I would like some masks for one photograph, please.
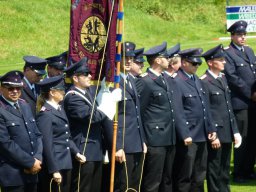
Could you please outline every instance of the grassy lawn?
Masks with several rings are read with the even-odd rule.
[[[225,46],[228,46],[230,40],[220,41],[214,39],[221,37],[230,37],[227,33],[225,24],[226,20],[225,12],[226,0],[179,0],[156,0],[152,1],[138,0],[126,0],[124,7],[125,15],[123,40],[136,42],[137,48],[145,47],[147,49],[152,46],[160,44],[164,41],[168,41],[168,48],[180,42],[182,49],[201,47],[205,51],[221,43]],[[18,0],[0,0],[0,71],[0,75],[10,70],[17,69],[21,71],[24,63],[22,59],[23,55],[36,55],[44,58],[50,56],[60,53],[68,49],[69,32],[70,0],[40,0],[42,1],[28,0],[24,1]],[[231,182],[231,188],[232,192],[256,192],[256,180],[247,184],[237,185]],[[228,0],[231,5],[238,4],[236,5],[246,4],[251,5],[256,3],[255,0]],[[256,52],[256,46],[255,39],[248,39],[248,43]],[[198,75],[203,74],[206,69],[205,63],[198,69]],[[247,35],[256,35],[254,32]]]

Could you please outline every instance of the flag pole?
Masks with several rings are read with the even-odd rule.
[[[123,0],[119,0],[118,10],[119,8],[118,15],[118,25],[117,23],[118,30],[118,34],[117,34],[120,38],[118,38],[117,55],[118,59],[116,59],[116,79],[115,88],[119,88],[120,74],[120,68],[121,56],[122,42],[121,37],[123,32]],[[116,144],[117,137],[118,119],[118,102],[116,105],[116,112],[115,117],[113,123],[113,136],[112,147],[111,162],[111,166],[110,185],[110,192],[113,192],[114,190],[114,185],[115,167],[115,162]]]

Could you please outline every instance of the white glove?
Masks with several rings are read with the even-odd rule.
[[[241,133],[235,133],[234,135],[235,143],[234,148],[239,148],[242,142],[242,138],[240,134]]]
[[[108,116],[109,119],[113,119],[114,116],[116,112],[116,102],[120,101],[122,96],[122,92],[121,89],[116,89],[111,92],[110,93],[109,87],[106,87],[105,82],[105,78],[104,78],[101,83],[101,88],[98,94],[96,99],[99,105],[98,108],[101,111],[107,116]]]
[[[77,153],[75,159],[76,157],[76,160],[83,164],[84,163],[86,162],[86,157],[83,155],[79,153]]]

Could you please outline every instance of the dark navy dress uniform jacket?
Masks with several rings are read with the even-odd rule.
[[[244,46],[244,52],[241,51],[237,49],[233,43],[231,43],[229,47],[225,50],[226,56],[225,73],[231,92],[231,99],[234,111],[235,110],[237,110],[248,109],[249,105],[250,105],[251,101],[252,90],[256,79],[256,60],[255,55],[253,51],[250,47],[246,46]]]
[[[64,108],[68,118],[70,125],[71,136],[72,136],[74,142],[80,151],[83,152],[85,141],[86,136],[88,131],[89,122],[91,114],[93,112],[92,120],[88,140],[86,146],[85,155],[87,161],[102,161],[103,152],[102,147],[102,127],[101,123],[107,118],[101,111],[97,110],[97,106],[95,106],[94,111],[92,111],[92,106],[90,103],[94,103],[91,98],[88,94],[83,95],[91,102],[89,103],[86,100],[77,94],[73,93],[65,95],[64,104]],[[84,94],[74,87],[72,87],[71,90],[74,90],[82,94]]]
[[[216,128],[212,126],[211,121],[211,115],[210,115],[208,103],[205,91],[203,90],[201,82],[196,75],[194,75],[195,79],[195,82],[191,79],[180,69],[177,73],[177,75],[174,80],[181,92],[181,97],[184,110],[186,119],[186,124],[187,124],[189,128],[190,134],[193,140],[193,142],[203,142],[207,140],[207,137],[208,133],[215,132]]]
[[[130,87],[129,83],[125,82],[123,78],[121,78],[120,87],[122,90],[122,99],[119,103],[118,110],[119,108],[118,117],[118,124],[117,145],[117,150],[122,149],[124,149],[125,153],[131,153],[142,152],[143,150],[144,134],[141,120],[140,111],[140,107],[138,95],[135,85],[135,78],[130,75],[128,75],[129,80],[131,84],[132,88]],[[124,141],[123,140],[123,130],[125,134],[124,137]],[[124,145],[123,147],[123,141]],[[125,105],[125,110],[124,108]],[[125,126],[124,124],[125,121]]]
[[[0,96],[0,185],[5,187],[10,186],[19,186],[23,185],[27,183],[37,183],[37,175],[25,174],[24,170],[32,167],[35,161],[34,158],[42,161],[42,152],[43,148],[42,145],[41,134],[38,130],[34,117],[32,113],[29,105],[23,100],[19,100],[18,103],[20,108],[20,112],[4,100],[2,96]]]
[[[76,155],[76,153],[79,153],[79,149],[75,145],[71,138],[69,127],[69,123],[64,110],[57,110],[49,104],[45,103],[37,116],[36,121],[39,129],[42,134],[43,138],[43,146],[44,146],[43,150],[44,164],[48,170],[49,174],[60,171],[61,170],[65,170],[72,169],[72,165],[71,154]]]
[[[230,95],[230,91],[225,77],[223,73],[222,78],[222,83],[216,79],[207,71],[201,78],[203,86],[207,96],[210,103],[210,109],[212,117],[212,123],[217,129],[217,131],[218,137],[221,143],[230,143],[234,140],[233,135],[238,132],[237,124],[235,118],[232,107]]]
[[[156,147],[167,146],[176,144],[176,133],[174,124],[175,124],[173,107],[171,102],[173,102],[172,97],[169,91],[167,91],[168,85],[166,82],[162,82],[164,78],[161,75],[159,76],[156,75],[149,70],[136,81],[136,85],[140,100],[141,111],[141,115],[145,136],[146,144],[150,146]]]

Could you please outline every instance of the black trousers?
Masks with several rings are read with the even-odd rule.
[[[78,191],[78,187],[79,175],[80,174],[79,191],[82,192],[100,192],[101,190],[102,170],[102,162],[100,161],[95,161],[87,162],[83,164],[81,164],[81,168],[79,173],[79,171],[80,163],[76,161],[73,161],[73,166],[71,184],[71,192],[76,192]]]
[[[116,162],[115,181],[115,192],[124,192],[128,189],[132,189],[138,191],[139,191],[140,180],[142,171],[143,158],[144,154],[142,152],[140,153],[129,153],[131,154],[126,153],[126,163],[121,163]],[[126,173],[126,168],[127,170],[127,176]],[[128,183],[128,187],[127,185]]]
[[[256,154],[255,144],[256,126],[256,109],[254,108],[250,108],[248,111],[248,130],[246,148],[246,156],[244,166],[244,176],[246,177],[251,174],[254,173],[254,169]]]
[[[230,176],[229,171],[230,173],[230,161],[231,155],[232,143],[221,143],[221,148],[217,149],[212,149],[211,145],[209,143],[208,146],[208,155],[207,176],[207,186],[208,192],[230,192],[230,184],[229,180]]]
[[[15,186],[5,187],[1,187],[1,192],[37,192],[37,184],[35,183],[29,183],[31,184],[26,184],[22,186]]]
[[[45,169],[43,169],[43,170],[39,172],[39,178],[38,187],[37,191],[40,192],[48,192],[50,191],[50,187],[52,192],[58,192],[59,190],[58,184],[53,180],[52,183],[51,182],[52,177],[53,179],[53,175],[52,174],[48,174],[48,171]],[[60,188],[61,192],[70,192],[71,180],[71,170],[60,170],[60,174],[62,175],[62,183],[61,181]],[[50,182],[51,184],[51,186],[50,186]]]
[[[242,137],[242,143],[240,147],[238,148],[234,148],[234,177],[243,177],[245,173],[246,159],[248,154],[246,154],[247,150],[247,144],[248,126],[248,110],[235,110],[234,112],[236,119],[239,131]]]
[[[172,180],[173,165],[175,154],[175,146],[171,145],[173,146],[155,147],[148,146],[148,149],[145,160],[143,177],[142,186],[142,190],[140,191],[147,192],[166,192],[164,191],[172,192],[173,183]]]
[[[207,143],[205,142],[192,143],[190,146],[185,146],[183,142],[181,142],[176,144],[176,153],[174,167],[174,191],[177,192],[203,192],[204,190],[204,179],[206,178],[207,160]]]

